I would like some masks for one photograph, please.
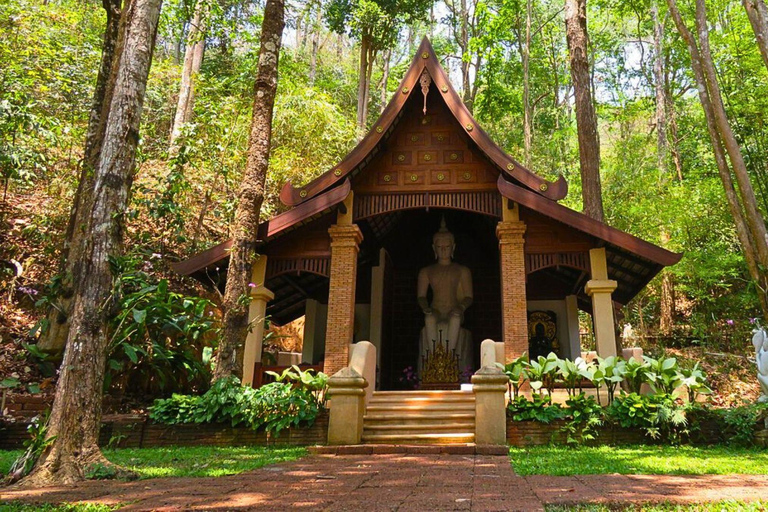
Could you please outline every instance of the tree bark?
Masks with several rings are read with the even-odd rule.
[[[314,21],[312,29],[312,45],[310,57],[309,84],[313,85],[316,77],[317,63],[317,55],[319,50],[319,46],[321,26],[322,6],[318,4],[316,7],[316,18]]]
[[[366,99],[368,87],[367,80],[368,72],[369,48],[370,44],[367,36],[363,35],[361,38],[358,86],[357,123],[358,134],[363,134],[366,126]]]
[[[270,150],[273,111],[278,79],[278,63],[284,25],[284,0],[267,0],[262,25],[258,70],[254,91],[254,100],[246,168],[238,194],[239,201],[232,229],[233,242],[231,250],[224,300],[224,331],[219,346],[216,366],[213,377],[214,381],[232,375],[242,376],[242,349],[248,330],[248,306],[249,288],[257,238],[260,211],[263,201]]]
[[[110,79],[114,62],[119,56],[116,51],[120,27],[122,0],[103,0],[102,5],[106,13],[106,20],[100,65],[89,115],[85,144],[78,185],[70,212],[61,261],[60,272],[63,278],[61,294],[56,298],[56,303],[47,314],[48,326],[38,343],[38,348],[49,353],[59,353],[64,349],[69,331],[69,316],[71,308],[72,288],[75,277],[75,259],[69,255],[82,241],[87,214],[90,210],[93,182],[93,172],[98,162],[105,128],[105,121],[108,116],[114,81]]]
[[[87,216],[87,241],[76,256],[80,272],[75,282],[70,332],[68,337],[47,434],[52,443],[39,460],[32,474],[21,483],[28,486],[67,484],[83,479],[87,466],[97,463],[110,466],[98,447],[102,408],[102,393],[107,355],[109,322],[117,300],[110,260],[121,255],[124,215],[127,208],[134,172],[141,114],[160,12],[161,0],[131,0],[124,12],[125,28],[119,44],[122,50],[116,63],[113,93],[98,163],[95,169],[92,207]]]
[[[380,104],[380,113],[382,113],[387,105],[388,95],[388,83],[390,71],[391,50],[388,50],[382,54],[383,65],[382,82]]]
[[[180,83],[180,87],[175,116],[170,138],[170,148],[172,153],[175,149],[178,137],[180,136],[184,125],[191,121],[193,114],[195,91],[195,80],[201,68],[204,54],[207,10],[206,0],[198,0],[195,9],[193,19],[190,25]]]
[[[763,60],[768,69],[768,8],[763,0],[743,0],[743,4],[748,16],[751,25],[756,36],[758,46]]]
[[[525,40],[522,53],[523,77],[523,95],[524,117],[524,161],[527,168],[531,169],[532,133],[532,111],[530,97],[530,56],[531,34],[532,4],[532,0],[526,0],[526,13]]]
[[[574,89],[581,176],[584,213],[597,220],[604,221],[604,216],[599,169],[600,165],[600,152],[597,128],[597,121],[591,91],[591,82],[588,52],[588,40],[586,6],[586,0],[565,0],[566,38],[569,52],[571,76]]]
[[[755,246],[760,243],[766,244],[766,239],[755,240],[749,226],[739,195],[736,191],[733,182],[715,111],[716,107],[709,88],[713,86],[704,70],[703,54],[699,49],[699,44],[693,34],[684,23],[682,16],[677,7],[676,0],[667,0],[670,13],[678,31],[688,47],[691,60],[691,64],[712,145],[715,158],[731,214],[734,220],[736,230],[750,275],[757,285],[759,300],[764,316],[768,317],[768,282],[760,267],[768,268],[766,264],[760,260],[760,255]],[[697,0],[697,28],[700,32],[700,40],[709,39],[706,30],[706,15]],[[700,25],[703,20],[704,26]]]

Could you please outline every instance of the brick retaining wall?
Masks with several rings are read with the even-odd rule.
[[[555,420],[549,424],[545,424],[535,421],[516,421],[507,417],[507,444],[511,446],[533,446],[551,444],[566,444],[566,435],[562,430],[567,422],[563,420]],[[591,445],[605,445],[650,444],[655,442],[643,430],[635,428],[624,428],[610,424],[606,424],[596,429],[596,439],[585,443]],[[723,437],[723,426],[713,419],[704,419],[690,423],[695,426],[691,430],[688,442],[694,444],[716,444],[726,441]]]
[[[100,434],[100,445],[125,448],[169,446],[187,446],[204,445],[227,446],[280,444],[291,445],[312,445],[325,444],[327,435],[328,413],[321,413],[311,427],[290,428],[282,431],[277,435],[267,433],[262,430],[256,431],[244,426],[232,427],[225,424],[191,424],[171,425],[159,424],[149,421],[145,415],[117,415],[104,417]],[[27,423],[0,423],[0,449],[6,450],[23,448],[23,442],[29,438],[27,431]]]

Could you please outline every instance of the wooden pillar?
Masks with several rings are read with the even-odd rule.
[[[249,305],[249,331],[246,338],[243,356],[243,377],[242,384],[252,386],[254,381],[254,367],[256,362],[261,362],[264,331],[264,325],[267,303],[274,298],[274,294],[264,286],[266,272],[267,256],[261,254],[253,266],[251,282],[251,301]]]
[[[500,260],[500,269],[502,308],[502,321],[505,362],[509,362],[528,351],[526,281],[524,247],[524,235],[526,228],[525,223],[519,220],[519,212],[516,204],[511,207],[504,204],[502,221],[497,225],[496,233],[499,240]]]
[[[331,257],[327,323],[325,351],[324,374],[333,375],[349,364],[349,345],[353,342],[356,279],[359,244],[362,240],[362,234],[358,226],[352,223],[352,193],[350,193],[338,215],[336,224],[329,229],[331,240]]]
[[[591,280],[585,285],[585,291],[592,299],[592,312],[597,354],[604,358],[617,355],[616,347],[612,293],[617,287],[617,281],[608,279],[606,253],[604,248],[590,249]]]

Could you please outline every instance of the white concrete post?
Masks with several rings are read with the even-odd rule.
[[[585,292],[592,298],[594,330],[596,342],[597,355],[604,358],[617,355],[616,348],[613,305],[612,300],[612,293],[617,287],[617,281],[608,279],[606,254],[604,248],[590,249],[591,280],[585,285]]]
[[[264,286],[266,271],[267,256],[261,254],[253,266],[252,282],[255,286],[251,288],[251,301],[249,307],[249,330],[245,342],[243,360],[243,375],[242,384],[252,386],[254,381],[254,367],[256,362],[261,362],[264,331],[264,323],[267,304],[274,298],[274,294]]]

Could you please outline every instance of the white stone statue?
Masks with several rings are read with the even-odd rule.
[[[752,342],[755,349],[757,370],[758,372],[757,376],[761,391],[761,395],[758,400],[760,402],[768,402],[768,334],[764,328],[758,328],[753,331],[753,335]]]
[[[433,249],[437,263],[421,269],[418,276],[417,300],[425,316],[425,326],[421,333],[420,346],[421,356],[426,356],[426,349],[431,349],[433,340],[439,341],[441,330],[443,343],[447,340],[449,350],[455,349],[459,357],[459,372],[472,367],[471,333],[462,327],[465,311],[473,302],[472,277],[469,269],[452,261],[455,248],[455,240],[453,234],[447,229],[443,218],[439,231],[433,237]],[[427,291],[432,288],[432,304],[427,301]],[[421,357],[418,365],[421,370]]]

